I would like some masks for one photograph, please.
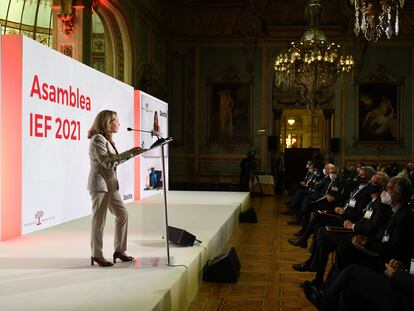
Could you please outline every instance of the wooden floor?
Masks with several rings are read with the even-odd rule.
[[[284,216],[280,213],[285,210],[285,196],[272,196],[254,197],[253,202],[258,218],[258,223],[250,224],[243,223],[238,226],[227,246],[234,246],[241,263],[241,271],[239,281],[233,284],[203,283],[197,295],[190,306],[188,311],[222,311],[233,310],[237,311],[280,310],[317,310],[307,300],[298,284],[306,280],[313,279],[313,273],[297,272],[290,268],[292,264],[304,261],[309,255],[308,250],[292,246],[286,241],[299,229],[295,226],[287,226],[288,216]]]

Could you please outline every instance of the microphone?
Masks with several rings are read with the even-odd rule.
[[[132,131],[143,132],[152,134],[158,137],[159,137],[154,131],[150,130],[135,129],[130,127],[129,128],[128,126],[127,131]]]

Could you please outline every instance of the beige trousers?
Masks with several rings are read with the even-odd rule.
[[[115,225],[114,248],[115,252],[126,252],[127,242],[128,213],[120,196],[119,191],[113,192],[91,192],[92,208],[93,212],[91,234],[91,256],[100,258],[104,257],[102,252],[103,244],[103,234],[106,218],[108,208],[115,217]]]

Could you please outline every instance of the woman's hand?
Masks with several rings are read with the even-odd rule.
[[[134,147],[130,149],[130,153],[131,152],[133,156],[136,156],[144,152],[144,151],[145,150],[140,147]]]

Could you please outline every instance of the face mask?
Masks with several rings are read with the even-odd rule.
[[[379,193],[381,190],[381,186],[372,184],[371,182],[366,188],[366,190],[368,194]]]
[[[381,201],[383,204],[390,205],[392,201],[391,196],[387,191],[383,191],[381,194]]]
[[[329,174],[329,176],[332,181],[336,180],[337,176],[336,174],[331,174],[333,173]]]
[[[324,167],[323,171],[322,171],[325,176],[327,176],[328,175],[326,169]]]
[[[369,180],[365,177],[357,176],[357,181],[361,184],[366,184],[368,181]]]

